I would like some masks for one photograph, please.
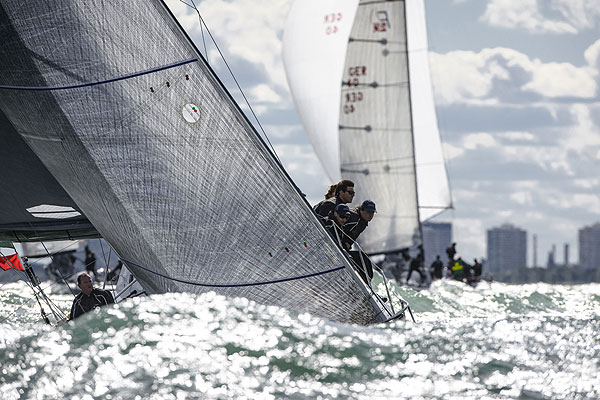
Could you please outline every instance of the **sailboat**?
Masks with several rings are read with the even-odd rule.
[[[309,313],[336,321],[369,324],[401,317],[406,309],[396,311],[359,278],[345,253],[341,251],[318,221],[305,199],[163,2],[156,0],[138,0],[123,2],[88,1],[28,2],[1,0],[0,5],[0,109],[5,117],[2,135],[24,143],[21,155],[32,156],[48,187],[48,200],[38,191],[23,198],[16,196],[13,205],[15,221],[8,215],[1,223],[4,236],[18,242],[41,236],[79,238],[97,234],[107,240],[147,294],[174,292],[204,293],[211,290],[229,297],[244,297],[257,302]],[[60,222],[56,218],[42,222],[34,215],[25,215],[26,210],[41,203],[72,208],[74,213]],[[21,157],[23,174],[33,173]]]
[[[326,174],[332,183],[344,178],[355,182],[356,202],[370,199],[376,203],[378,214],[359,239],[360,246],[371,255],[393,253],[403,249],[415,249],[422,244],[421,222],[429,219],[452,206],[448,180],[437,123],[428,67],[424,0],[373,1],[369,0],[296,0],[290,10],[283,38],[283,59],[289,85],[301,121]]]

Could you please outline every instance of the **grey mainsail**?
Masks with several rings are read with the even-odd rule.
[[[356,184],[358,202],[369,198],[375,202],[379,211],[371,229],[367,229],[360,239],[361,247],[369,253],[388,252],[420,244],[421,239],[418,206],[415,158],[411,113],[405,8],[404,1],[373,2],[360,0],[348,42],[342,84],[339,125],[340,149],[340,165],[343,178],[352,180]]]
[[[20,2],[2,0],[0,12],[2,47],[0,51],[0,107],[11,123],[102,236],[111,244],[149,294],[176,291],[202,292],[212,290],[228,296],[242,296],[260,302],[308,312],[334,320],[365,324],[387,320],[391,315],[349,267],[348,261],[324,230],[279,163],[275,159],[161,1],[106,2],[102,1]]]

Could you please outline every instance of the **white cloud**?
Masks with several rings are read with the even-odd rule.
[[[227,2],[220,0],[206,0],[196,4],[204,20],[215,37],[220,48],[228,55],[241,58],[253,64],[262,66],[265,70],[271,84],[284,88],[288,88],[282,66],[281,55],[281,42],[280,37],[292,0],[271,0],[266,7],[264,3],[258,3],[254,0],[237,0],[233,2]],[[175,0],[168,0],[168,5],[179,21],[198,43],[200,47],[201,37],[200,26],[196,12],[179,1]],[[211,59],[214,53],[210,49]],[[242,71],[233,71],[237,75]]]
[[[303,127],[300,125],[262,125],[270,138],[287,139],[291,139],[294,133],[301,132]]]
[[[600,128],[593,122],[590,109],[587,105],[581,104],[575,104],[570,107],[570,111],[575,121],[575,125],[569,129],[569,131],[560,142],[567,149],[579,151],[587,149],[591,146],[600,146]]]
[[[518,204],[523,205],[533,205],[533,200],[531,192],[514,192],[510,195],[510,199]]]
[[[563,209],[584,209],[589,212],[600,215],[600,196],[588,194],[578,194],[558,193],[548,199],[547,202],[555,207]]]
[[[559,147],[542,147],[534,145],[526,146],[509,146],[499,148],[500,154],[506,162],[517,162],[525,164],[536,165],[547,171],[561,172],[573,177],[574,174],[567,152],[563,149]]]
[[[483,105],[497,105],[502,103],[494,91],[495,86],[502,85],[504,92],[514,92],[515,96],[532,92],[549,99],[564,97],[572,97],[586,99],[594,98],[598,89],[597,77],[598,70],[589,66],[579,67],[566,63],[544,63],[537,59],[531,60],[527,55],[511,49],[502,48],[484,49],[477,53],[470,51],[452,51],[445,54],[430,53],[430,60],[433,84],[437,103],[441,105],[461,103]],[[600,51],[600,43],[589,48],[587,54],[588,61],[594,61]]]
[[[445,160],[448,161],[461,156],[465,153],[465,150],[459,147],[454,146],[448,143],[442,143],[442,146]]]
[[[543,17],[538,8],[537,0],[492,0],[488,4],[485,12],[481,19],[493,26],[510,29],[520,28],[535,33],[547,32],[556,33],[576,33],[577,29],[567,22],[549,20]]]
[[[559,12],[570,23],[579,30],[593,28],[598,25],[600,17],[600,8],[597,0],[552,0],[550,5],[552,9]]]
[[[582,30],[594,28],[598,23],[600,12],[597,0],[552,0],[552,2],[531,0],[491,0],[487,5],[485,12],[480,19],[493,26],[508,29],[523,29],[529,32],[535,33],[576,34]],[[542,14],[547,10],[552,17]]]
[[[253,87],[249,92],[251,101],[255,102],[272,103],[277,103],[282,101],[282,98],[272,89],[268,85],[264,84],[260,84]]]
[[[532,134],[528,132],[520,131],[508,131],[510,132],[506,132],[498,134],[498,136],[499,136],[506,139],[510,141],[532,142],[536,140],[536,137]]]
[[[594,97],[597,89],[597,84],[595,80],[595,71],[584,68],[579,68],[567,63],[543,63],[538,60],[534,60],[529,66],[533,73],[533,79],[521,88],[535,92],[545,97],[567,97],[572,96],[584,98],[590,98]]]
[[[472,133],[464,136],[463,141],[463,147],[468,150],[474,150],[478,148],[484,148],[493,147],[497,145],[496,141],[492,135],[488,133]]]
[[[590,66],[596,68],[596,75],[600,66],[600,39],[588,47],[584,53],[584,57]]]
[[[573,182],[574,185],[581,188],[586,189],[592,189],[598,187],[600,187],[600,179],[596,178],[591,178],[593,179],[575,179]]]

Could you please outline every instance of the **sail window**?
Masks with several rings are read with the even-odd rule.
[[[66,206],[48,205],[44,204],[28,208],[27,211],[35,217],[40,218],[63,219],[75,217],[82,215],[78,211],[71,207]]]
[[[190,123],[195,123],[199,120],[200,116],[198,109],[198,107],[193,104],[187,104],[183,107],[182,114],[183,116],[186,121]]]

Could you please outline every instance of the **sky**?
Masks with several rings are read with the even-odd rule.
[[[469,258],[486,256],[486,230],[508,222],[528,232],[528,265],[533,263],[532,234],[538,237],[537,265],[545,266],[552,244],[557,246],[556,260],[564,260],[563,245],[568,242],[570,263],[578,262],[578,229],[600,221],[600,0],[425,0],[429,41],[429,57],[438,121],[452,192],[454,208],[436,217],[434,221],[451,223],[459,255]],[[281,60],[282,36],[291,0],[203,0],[195,3],[287,171],[311,203],[319,202],[329,183],[312,149],[294,108]],[[200,49],[204,49],[198,14],[180,1],[168,0],[168,5]],[[205,41],[211,65],[237,99],[241,98],[215,48]]]

